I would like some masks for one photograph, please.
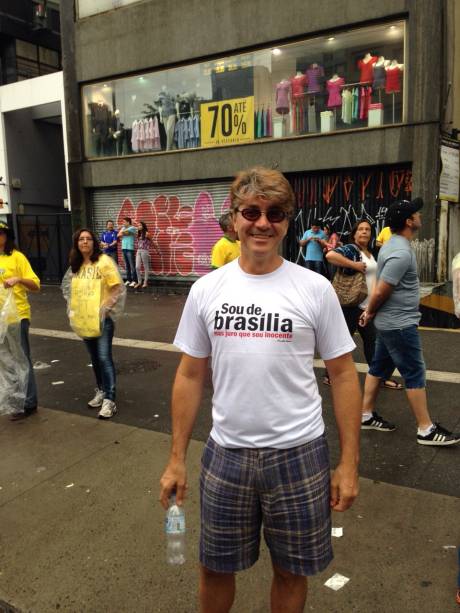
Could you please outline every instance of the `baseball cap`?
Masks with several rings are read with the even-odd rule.
[[[422,198],[418,197],[413,200],[399,200],[390,205],[387,211],[386,218],[386,224],[392,228],[402,229],[405,225],[405,221],[422,208],[424,203]]]

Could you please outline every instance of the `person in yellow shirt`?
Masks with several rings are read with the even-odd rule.
[[[376,238],[376,246],[379,248],[386,242],[391,238],[392,234],[391,230],[389,226],[385,226],[381,231]]]
[[[12,421],[24,419],[37,411],[37,390],[30,353],[29,332],[31,311],[27,296],[28,291],[37,292],[41,289],[39,279],[32,269],[30,264],[25,255],[17,250],[14,241],[14,231],[3,221],[0,225],[0,280],[5,288],[13,288],[13,294],[20,323],[20,343],[27,360],[28,371],[27,376],[27,390],[23,408],[9,416]]]
[[[231,213],[227,212],[227,213],[222,214],[219,220],[219,224],[225,235],[215,243],[212,249],[211,256],[211,267],[214,269],[218,268],[232,261],[240,256],[240,245],[237,233],[234,229]]]
[[[115,327],[114,320],[123,309],[126,290],[116,263],[107,255],[103,254],[96,236],[90,229],[82,228],[73,235],[73,247],[69,256],[70,270],[65,276],[63,282],[63,290],[68,303],[68,310],[70,322],[73,329],[84,341],[90,356],[97,385],[95,397],[88,402],[88,407],[94,409],[99,408],[98,418],[109,419],[118,411],[115,403],[116,389],[116,374],[112,354],[112,344]]]

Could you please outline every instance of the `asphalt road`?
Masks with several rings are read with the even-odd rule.
[[[362,432],[360,475],[374,480],[454,496],[460,496],[458,476],[460,465],[460,445],[454,448],[430,448],[417,445],[415,422],[409,410],[404,392],[381,390],[377,408],[385,417],[399,425],[394,433]],[[119,411],[114,420],[118,423],[166,433],[171,431],[169,412],[170,390],[180,354],[174,352],[128,347],[113,347],[118,376],[117,388],[117,404]],[[92,415],[86,404],[93,392],[94,382],[85,347],[81,341],[67,340],[32,335],[31,340],[33,360],[48,363],[50,367],[36,372],[38,382],[40,406],[81,415]],[[185,298],[179,295],[132,294],[128,296],[126,314],[117,324],[116,336],[122,338],[172,343]],[[422,336],[427,369],[458,373],[460,333],[445,331],[423,331]],[[431,382],[427,385],[431,417],[450,429],[460,430],[460,384]],[[64,302],[57,287],[45,287],[40,294],[31,297],[33,314],[31,327],[65,331],[69,331]],[[337,460],[339,449],[329,388],[321,384],[322,369],[317,369],[319,386],[324,402],[324,415],[329,437],[332,463]],[[193,433],[193,439],[205,441],[210,430],[212,386],[208,380],[201,408]],[[358,349],[355,357],[357,362],[364,362],[362,351]],[[62,380],[64,384],[52,384]]]

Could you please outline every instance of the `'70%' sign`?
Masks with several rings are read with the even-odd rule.
[[[254,141],[254,96],[249,97],[201,104],[201,143],[202,147],[211,147],[236,144]]]

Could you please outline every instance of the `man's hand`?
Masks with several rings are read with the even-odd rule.
[[[366,310],[365,309],[359,319],[359,322],[358,322],[361,327],[365,327],[375,316],[375,314],[374,313],[370,313]]]
[[[11,277],[8,279],[4,280],[3,284],[6,289],[14,287],[16,284],[20,283],[22,279],[19,277]]]
[[[187,478],[185,461],[175,459],[171,459],[168,464],[160,480],[160,495],[159,499],[164,509],[168,509],[170,497],[175,490],[176,495],[176,503],[180,506],[184,502],[187,486]]]
[[[335,511],[342,512],[350,508],[359,492],[358,471],[356,466],[350,466],[343,464],[339,464],[332,475],[330,491],[331,491],[330,500],[331,509]]]

